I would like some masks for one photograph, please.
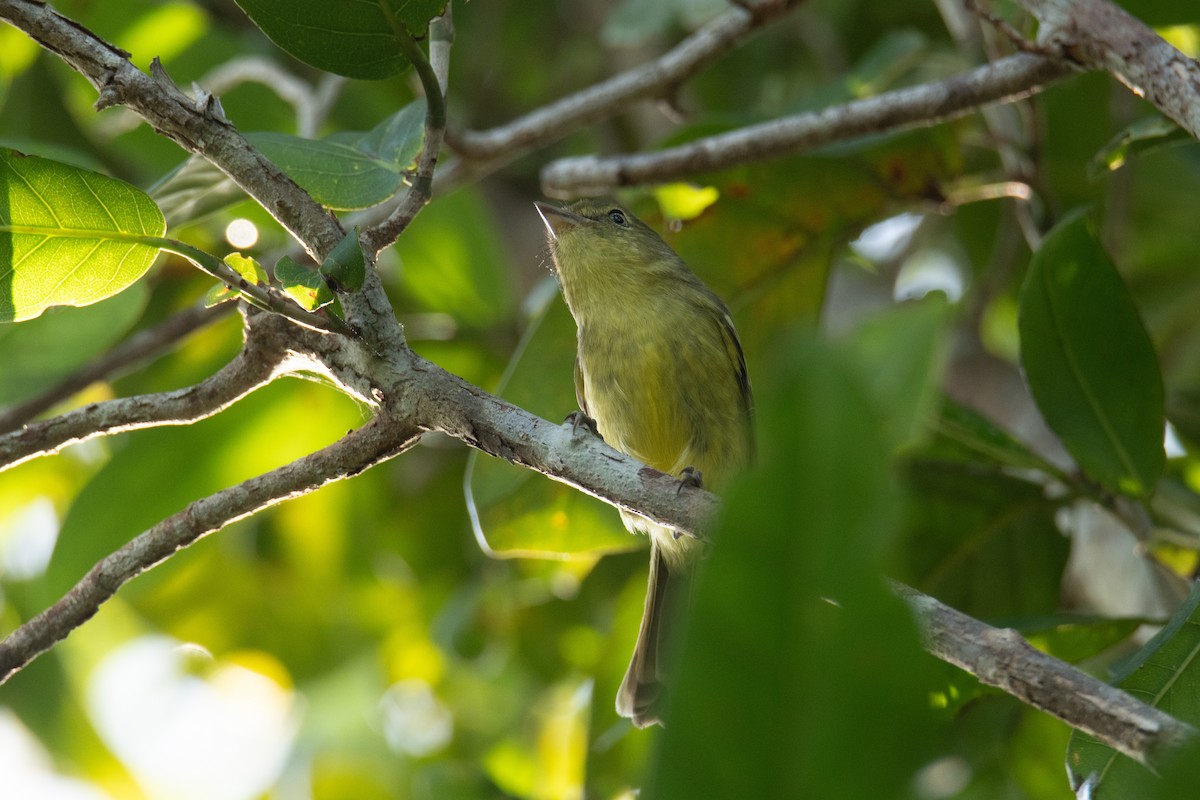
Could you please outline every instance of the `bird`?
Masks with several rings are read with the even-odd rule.
[[[752,394],[744,354],[728,308],[654,230],[617,202],[581,200],[567,207],[534,203],[546,227],[550,253],[566,304],[577,325],[577,345],[574,375],[578,407],[608,445],[686,483],[719,491],[752,462],[755,449]],[[688,606],[694,574],[707,546],[697,538],[622,509],[622,519],[629,531],[647,533],[650,539],[649,577],[641,624],[630,662],[616,697],[616,711],[639,728],[661,723],[671,665],[668,631]]]

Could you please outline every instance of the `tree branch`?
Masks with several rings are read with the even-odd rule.
[[[800,5],[800,0],[769,0],[739,3],[658,58],[540,108],[506,124],[486,131],[463,131],[447,136],[447,142],[463,159],[438,174],[438,184],[458,184],[468,176],[474,179],[493,172],[524,154],[543,146],[587,125],[622,111],[634,100],[663,95],[743,43],[755,33],[781,18]]]
[[[1057,49],[1066,57],[1087,68],[1108,72],[1200,140],[1200,62],[1185,55],[1164,40],[1148,26],[1108,0],[1017,0],[1019,4],[1036,16],[1041,24],[1039,44]]]
[[[606,193],[617,187],[676,180],[685,176],[773,158],[856,137],[932,125],[962,116],[990,104],[1021,99],[1072,73],[1071,65],[1058,59],[1032,54],[1018,54],[942,81],[902,89],[818,111],[795,115],[697,140],[684,145],[654,152],[614,156],[589,156],[560,159],[544,167],[540,177],[546,194],[561,197]]]
[[[892,583],[893,590],[910,604],[923,633],[924,645],[931,654],[976,676],[982,683],[993,686],[1091,736],[1147,767],[1182,745],[1194,740],[1198,733],[1194,728],[1118,689],[1030,646],[1015,630],[993,628],[905,585]]]
[[[364,249],[375,256],[395,241],[432,197],[434,172],[440,152],[447,124],[445,95],[449,68],[449,52],[454,32],[450,9],[449,5],[442,16],[432,21],[430,26],[431,58],[436,56],[437,66],[427,58],[418,43],[402,27],[396,30],[398,39],[407,44],[405,54],[413,63],[425,93],[427,107],[422,148],[412,182],[403,199],[384,221],[364,231],[361,237]],[[398,24],[386,3],[379,3],[394,25]]]
[[[379,417],[334,443],[296,461],[189,504],[185,509],[157,524],[96,564],[63,598],[0,641],[0,684],[92,617],[103,603],[113,596],[122,585],[187,546],[233,522],[281,502],[316,490],[329,483],[353,476],[378,463],[399,454],[416,442],[419,434],[416,429]]]
[[[115,376],[135,365],[158,356],[191,333],[227,315],[237,306],[231,303],[224,303],[210,307],[197,305],[180,312],[157,326],[140,331],[117,345],[107,353],[90,362],[49,389],[32,398],[0,410],[0,434],[12,431],[97,381]]]
[[[153,128],[188,151],[202,155],[218,166],[270,213],[304,245],[318,262],[344,237],[338,222],[287,176],[242,137],[224,115],[219,103],[209,94],[193,99],[177,88],[159,65],[149,76],[134,67],[127,54],[38,0],[0,0],[0,16],[60,57],[88,79],[101,92],[96,104],[99,110],[118,104],[126,105],[147,121]]]
[[[27,425],[20,429],[0,436],[0,471],[35,457],[56,453],[66,446],[99,436],[157,426],[187,424],[214,415],[286,371],[287,352],[284,342],[274,336],[256,335],[258,330],[248,321],[245,345],[234,360],[210,377],[193,386],[169,392],[129,397],[91,404],[51,419]]]

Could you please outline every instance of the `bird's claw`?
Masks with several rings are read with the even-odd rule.
[[[689,465],[682,470],[679,477],[679,484],[677,488],[677,496],[685,486],[689,486],[697,488],[702,488],[702,472],[694,467]]]
[[[585,428],[595,436],[603,441],[603,438],[599,432],[596,420],[592,418],[582,411],[573,411],[565,417],[563,424],[570,424],[573,436],[578,436],[580,427]]]

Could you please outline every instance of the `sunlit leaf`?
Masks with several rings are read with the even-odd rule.
[[[322,275],[314,269],[299,264],[287,256],[282,256],[276,264],[274,270],[275,277],[280,283],[285,292],[295,299],[306,310],[313,311],[333,301],[334,297]]]
[[[404,71],[410,64],[397,43],[397,35],[423,36],[430,20],[441,13],[447,0],[383,0],[379,3],[362,0],[237,0],[238,4],[258,27],[280,47],[297,58],[315,67],[356,79],[383,79]],[[389,18],[393,17],[401,31],[396,30]],[[384,1],[389,9],[387,13],[380,7]]]
[[[1084,471],[1112,491],[1143,497],[1151,493],[1164,467],[1164,391],[1162,377],[1154,347],[1125,285],[1090,230],[1085,215],[1076,212],[1057,226],[1046,238],[1034,258],[1021,292],[1020,315],[1021,361],[1031,392],[1042,414]]]
[[[85,306],[116,294],[140,278],[150,268],[160,250],[139,240],[143,236],[162,236],[166,222],[151,198],[122,181],[12,150],[0,149],[0,322],[29,320],[53,305]]]

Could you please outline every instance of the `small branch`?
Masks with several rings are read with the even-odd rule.
[[[269,284],[251,283],[222,260],[198,248],[176,240],[156,237],[138,237],[139,241],[179,255],[189,261],[202,271],[240,293],[247,302],[264,310],[279,314],[310,329],[352,336],[358,335],[339,318],[333,315],[325,316],[307,311]]]
[[[21,625],[0,643],[0,684],[92,617],[102,604],[128,581],[201,538],[247,516],[284,501],[315,491],[328,483],[348,478],[407,449],[417,441],[418,431],[378,416],[363,427],[350,433],[337,442],[296,461],[195,502],[134,538],[126,545],[101,560],[65,596],[37,616]]]
[[[1038,40],[1041,45],[1054,47],[1064,56],[1087,68],[1109,72],[1137,95],[1144,98],[1200,141],[1200,62],[1188,57],[1161,38],[1148,26],[1108,0],[1017,0],[1019,4],[1036,16],[1041,24]]]
[[[189,152],[200,154],[218,166],[268,211],[304,245],[318,262],[345,235],[336,221],[299,186],[247,142],[226,119],[218,101],[209,94],[193,99],[174,85],[159,64],[152,65],[152,75],[145,74],[132,65],[127,54],[38,0],[0,0],[0,18],[12,23],[87,78],[101,92],[95,106],[100,110],[117,104],[127,105],[156,129]]]
[[[431,55],[436,54],[438,63],[436,68],[426,56],[419,45],[393,16],[387,3],[380,0],[379,4],[396,28],[397,39],[405,44],[404,53],[412,63],[421,81],[427,104],[423,143],[413,180],[403,199],[382,222],[365,230],[361,237],[364,250],[376,258],[378,253],[395,242],[419,212],[433,197],[433,177],[445,133],[447,120],[445,99],[446,81],[442,76],[448,77],[450,47],[452,43],[454,30],[448,5],[443,17],[434,20],[430,25]]]
[[[898,90],[814,112],[805,113],[739,129],[656,152],[616,156],[590,156],[561,159],[546,166],[540,175],[545,193],[560,197],[606,193],[617,187],[676,180],[692,174],[720,170],[740,164],[756,162],[862,136],[933,125],[965,115],[987,105],[1024,98],[1073,73],[1071,65],[1058,59],[1028,54],[1018,54],[946,80]]]
[[[262,56],[241,56],[220,64],[197,82],[215,95],[223,94],[242,83],[255,82],[263,85],[275,92],[280,98],[292,106],[297,118],[297,135],[306,138],[316,138],[323,117],[330,107],[335,92],[343,86],[346,79],[332,74],[327,75],[331,80],[314,87],[270,59]]]
[[[982,683],[993,686],[1091,736],[1148,767],[1174,749],[1195,739],[1198,733],[1194,728],[1114,687],[1030,646],[1015,630],[993,628],[905,585],[892,583],[893,590],[911,605],[923,633],[925,647],[931,654],[976,676]]]
[[[245,345],[234,360],[210,377],[193,386],[175,391],[123,398],[91,404],[51,419],[30,424],[20,429],[0,436],[0,471],[35,457],[56,453],[66,446],[99,436],[158,426],[187,424],[214,415],[254,390],[268,383],[286,370],[287,352],[282,343],[273,337],[255,335],[256,329],[250,325]]]
[[[800,4],[799,0],[774,0],[770,2],[744,2],[726,12],[653,61],[605,80],[587,89],[554,102],[501,126],[485,131],[461,131],[449,138],[448,143],[464,159],[438,175],[438,184],[458,184],[468,177],[477,178],[499,169],[522,155],[543,146],[587,125],[622,111],[634,100],[663,95],[743,43],[752,35],[781,18]]]
[[[157,326],[136,333],[45,392],[20,403],[0,410],[0,434],[12,431],[97,381],[117,376],[125,370],[146,360],[156,357],[193,332],[225,316],[235,308],[234,304],[225,303],[212,307],[194,306],[179,313]]]

